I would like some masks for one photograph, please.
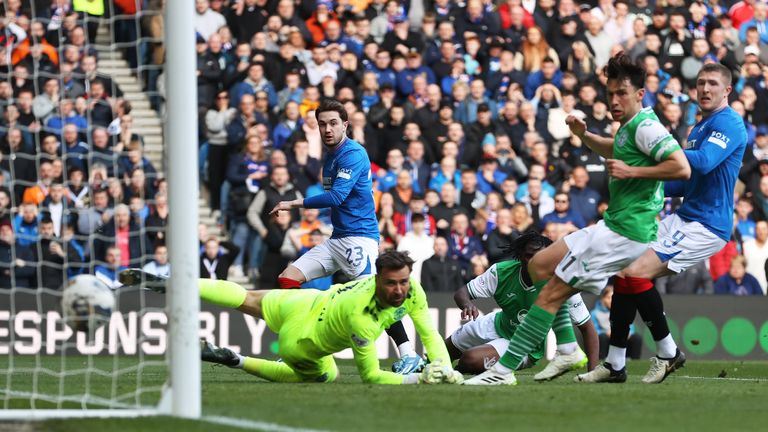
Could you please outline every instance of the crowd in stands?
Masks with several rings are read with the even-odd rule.
[[[144,139],[133,127],[132,107],[113,78],[99,71],[99,59],[94,43],[98,27],[108,5],[113,14],[121,13],[120,6],[133,2],[88,2],[64,0],[7,0],[1,4],[0,43],[0,288],[43,288],[59,290],[69,278],[82,273],[93,273],[111,287],[118,287],[117,274],[122,268],[147,265],[157,273],[168,272],[167,251],[164,244],[168,213],[166,184],[154,166],[144,155]]]
[[[603,68],[610,56],[622,50],[647,69],[644,104],[651,107],[683,147],[689,130],[699,118],[694,80],[702,63],[721,62],[735,73],[730,105],[742,115],[750,138],[735,198],[734,239],[708,262],[679,275],[656,281],[664,293],[765,294],[768,251],[768,7],[762,1],[536,0],[195,0],[195,30],[201,171],[215,218],[228,233],[228,241],[209,236],[201,227],[201,274],[218,278],[245,275],[269,289],[284,266],[330,234],[329,211],[304,210],[268,215],[277,202],[317,194],[324,151],[314,113],[323,97],[342,101],[350,117],[348,135],[365,147],[370,158],[382,248],[406,249],[418,262],[415,274],[429,291],[452,291],[508,254],[504,245],[529,228],[556,239],[599,220],[609,201],[605,161],[570,133],[563,119],[570,114],[584,118],[590,131],[610,138],[618,127],[608,112]],[[26,264],[43,260],[58,271],[56,283],[78,271],[103,271],[108,279],[120,266],[146,264],[168,272],[163,230],[168,217],[164,182],[144,156],[142,138],[131,131],[130,105],[110,78],[99,73],[88,24],[67,0],[31,1],[42,5],[29,14],[28,1],[7,1],[0,69],[3,160],[0,236],[0,285],[41,283],[44,265],[25,280]],[[162,65],[162,1],[141,0],[116,21],[140,30],[119,37],[142,41],[129,64]],[[163,75],[141,72],[148,91],[158,94],[162,112]],[[672,213],[680,201],[669,199],[660,216]],[[311,285],[323,289],[328,280]],[[53,221],[53,235],[44,225]]]

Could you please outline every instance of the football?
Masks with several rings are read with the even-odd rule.
[[[89,332],[96,330],[109,320],[115,305],[115,298],[111,289],[105,284],[93,275],[83,274],[70,279],[64,288],[61,302],[63,317],[68,326],[76,331]]]

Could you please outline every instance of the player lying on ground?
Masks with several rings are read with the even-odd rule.
[[[325,292],[312,289],[294,290],[266,290],[248,291],[233,282],[204,279],[198,281],[201,299],[219,306],[231,308],[264,320],[272,331],[278,334],[280,362],[238,355],[227,348],[219,348],[210,343],[203,343],[202,352],[203,360],[241,369],[266,380],[277,382],[331,382],[338,378],[338,369],[332,355],[350,347],[362,380],[367,383],[383,384],[460,383],[463,375],[451,368],[448,352],[429,315],[426,296],[420,284],[409,277],[413,262],[406,253],[391,251],[383,254],[376,260],[377,274],[364,279],[334,286]],[[407,314],[411,317],[432,361],[422,372],[403,375],[380,370],[375,341],[385,329]],[[157,278],[136,269],[121,272],[121,281],[126,285],[136,285],[148,279],[147,288],[164,291],[164,284],[156,284]]]
[[[496,364],[485,372],[469,380],[466,384],[509,384],[516,380],[508,377],[545,338],[554,321],[556,312],[568,298],[583,290],[598,295],[604,288],[609,278],[627,267],[647,250],[649,242],[656,239],[657,225],[656,216],[663,205],[663,184],[660,180],[687,179],[690,175],[690,167],[679,145],[664,127],[650,108],[643,108],[645,72],[622,52],[610,59],[606,68],[608,97],[612,115],[621,125],[614,140],[587,134],[585,122],[570,116],[566,119],[572,132],[578,135],[593,150],[605,158],[610,178],[609,189],[611,200],[603,220],[592,226],[577,231],[554,243],[530,259],[529,272],[534,282],[548,279],[525,318],[512,337],[508,349]],[[626,178],[622,175],[628,167],[643,168],[642,178]]]
[[[680,272],[717,253],[730,240],[733,220],[733,195],[747,141],[747,133],[740,115],[727,105],[733,76],[728,68],[718,63],[704,65],[698,74],[696,82],[697,98],[703,117],[693,128],[688,138],[688,145],[684,152],[691,167],[691,178],[686,181],[670,181],[665,184],[665,195],[684,197],[682,206],[660,223],[657,239],[643,255],[622,272],[625,277],[616,279],[611,311],[611,335],[608,355],[605,363],[581,378],[585,382],[615,382],[624,366],[629,328],[638,310],[657,344],[658,354],[651,358],[651,367],[641,381],[648,383],[660,383],[671,373],[685,363],[685,356],[678,348],[671,336],[664,312],[661,296],[653,287],[652,278]]]
[[[374,265],[378,255],[379,231],[372,191],[371,164],[365,148],[347,135],[348,115],[344,105],[335,100],[325,98],[314,113],[326,152],[323,168],[323,181],[324,193],[302,199],[280,202],[270,211],[270,215],[282,211],[289,211],[295,208],[330,208],[333,230],[331,238],[314,247],[291,264],[279,275],[278,281],[280,288],[300,288],[302,283],[341,271],[351,280],[367,278],[376,272]],[[397,346],[401,357],[393,366],[393,371],[404,374],[420,370],[425,363],[416,352],[399,320],[386,330]]]
[[[495,364],[508,347],[509,340],[533,303],[544,282],[533,284],[527,270],[528,261],[539,251],[552,243],[550,239],[530,230],[510,244],[508,251],[513,258],[493,265],[484,273],[456,291],[454,298],[457,304],[462,310],[462,319],[472,319],[447,338],[446,345],[453,361],[458,359],[457,370],[463,373],[480,374]],[[587,358],[576,342],[571,320],[580,325],[593,366],[598,363],[599,341],[588,310],[578,294],[572,300],[574,304],[564,304],[558,312],[553,327],[557,340],[558,356],[533,378],[538,381],[551,380],[569,371],[580,368],[587,364]],[[477,298],[493,298],[502,310],[478,318],[479,312],[472,300]],[[545,355],[545,345],[543,341],[534,351],[529,354],[518,369],[529,368]]]

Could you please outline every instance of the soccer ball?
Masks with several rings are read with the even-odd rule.
[[[115,298],[113,292],[108,286],[93,275],[83,274],[70,279],[64,288],[61,303],[64,320],[70,328],[76,331],[89,332],[96,330],[109,320],[115,305]]]

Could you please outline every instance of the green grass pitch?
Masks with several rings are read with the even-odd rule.
[[[263,381],[237,370],[203,364],[202,388],[203,414],[250,420],[277,430],[303,429],[357,431],[428,431],[558,430],[569,431],[756,431],[768,428],[768,362],[690,361],[661,385],[645,385],[639,382],[648,365],[646,361],[635,361],[628,364],[630,378],[626,384],[574,384],[571,373],[550,383],[535,383],[531,376],[542,367],[518,373],[518,385],[514,387],[414,386],[378,386],[362,384],[351,361],[340,361],[341,376],[339,382],[331,384],[276,384]],[[169,418],[46,421],[42,423],[0,423],[0,431],[164,431],[173,428],[179,431],[243,430],[233,427],[199,421],[185,421]],[[144,385],[160,386],[166,373],[161,368],[150,369],[141,374]],[[12,389],[20,391],[31,389],[32,375],[27,373],[14,373],[12,377]],[[57,392],[60,387],[57,379],[41,378],[38,382],[38,390]],[[128,372],[117,386],[118,393],[131,390],[136,375]],[[109,393],[111,386],[105,378],[91,377],[91,388]],[[84,378],[69,377],[65,387],[74,393],[84,386]],[[114,364],[112,357],[93,358],[95,366],[107,371]],[[56,371],[62,359],[42,357],[42,365]],[[34,366],[34,358],[14,357],[15,367]],[[25,401],[13,401],[10,408],[23,408]],[[121,358],[119,367],[130,365],[133,359]],[[0,360],[0,369],[7,370],[8,358]],[[72,365],[85,365],[85,358],[72,360]],[[3,372],[0,377],[6,389],[7,374]]]

